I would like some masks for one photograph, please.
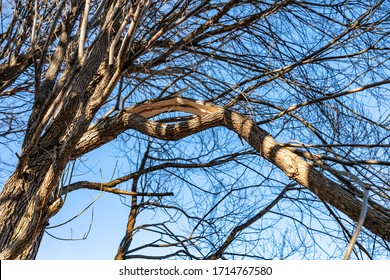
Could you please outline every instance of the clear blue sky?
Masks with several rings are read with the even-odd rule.
[[[37,259],[113,259],[126,227],[129,208],[122,203],[118,195],[88,190],[79,190],[68,194],[64,208],[55,216],[50,221],[50,227],[63,223],[77,216],[79,216],[65,225],[47,230],[51,234],[57,237],[65,239],[76,239],[72,241],[67,241],[59,240],[45,234],[38,254]],[[88,161],[95,165],[95,172],[101,172],[101,174],[94,174],[88,173],[83,176],[74,178],[75,181],[84,180],[89,180],[97,182],[101,181],[108,181],[113,175],[117,160],[110,153],[110,143],[88,155]],[[94,202],[86,211],[85,208],[92,202]],[[83,238],[88,233],[86,240],[77,240]]]

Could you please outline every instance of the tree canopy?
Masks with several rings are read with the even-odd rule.
[[[0,259],[35,259],[50,218],[61,210],[69,193],[85,190],[106,192],[123,197],[129,208],[129,219],[123,229],[124,236],[118,247],[116,259],[146,258],[227,259],[343,258],[349,245],[354,245],[352,257],[360,259],[389,258],[390,254],[390,133],[390,47],[390,2],[385,0],[355,1],[323,0],[319,1],[199,0],[107,0],[5,1],[0,6],[0,173],[4,177],[0,199]],[[126,166],[112,166],[113,177],[110,181],[77,179],[79,174],[99,172],[97,166],[88,165],[88,154],[107,144],[112,155],[126,160]],[[142,245],[133,245],[135,239],[143,241]],[[151,240],[142,240],[145,232]],[[145,253],[152,248],[156,254]]]

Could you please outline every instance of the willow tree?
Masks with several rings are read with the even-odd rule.
[[[48,221],[66,204],[66,194],[84,189],[101,191],[129,197],[131,201],[128,221],[123,239],[118,246],[117,259],[141,257],[208,259],[227,258],[285,258],[297,252],[304,256],[321,248],[319,241],[325,236],[337,244],[328,257],[341,257],[353,236],[357,223],[363,226],[354,248],[356,258],[389,257],[390,226],[389,147],[390,3],[386,1],[347,1],[173,0],[169,1],[141,0],[130,1],[58,0],[1,1],[0,68],[0,125],[2,174],[8,174],[0,194],[0,259],[35,259]],[[72,166],[100,147],[114,141],[124,151],[139,159],[129,160],[129,167],[108,182],[64,180],[73,171]],[[155,232],[156,240],[146,240],[142,247],[133,245],[134,238],[144,231]],[[147,210],[162,213],[160,221],[143,221],[141,213]],[[155,256],[141,254],[144,248],[165,248]]]

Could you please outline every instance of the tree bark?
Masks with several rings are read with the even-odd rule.
[[[53,164],[50,158],[46,155],[41,156],[34,160],[28,165],[19,165],[15,172],[8,179],[0,196],[0,259],[35,259],[45,229],[51,216],[52,216],[61,208],[62,204],[61,197],[56,195],[59,182],[59,176],[62,172],[63,163],[59,161]]]
[[[107,66],[106,51],[110,40],[107,29],[119,23],[119,18],[104,27],[94,43],[90,48],[88,58],[82,62],[67,61],[63,76],[56,84],[52,81],[57,79],[63,63],[65,52],[65,47],[69,42],[68,37],[69,29],[64,29],[58,46],[41,87],[35,93],[34,105],[28,122],[19,162],[15,170],[6,183],[0,195],[0,259],[34,259],[49,219],[61,208],[62,204],[59,187],[60,178],[67,164],[71,159],[71,155],[80,138],[87,129],[96,112],[105,102],[115,86],[120,76],[120,72],[117,68]]]

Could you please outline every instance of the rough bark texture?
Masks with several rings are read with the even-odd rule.
[[[63,171],[48,164],[51,160],[46,157],[42,157],[40,165],[31,166],[21,171],[17,170],[9,179],[6,184],[0,198],[0,209],[1,225],[0,240],[1,248],[0,259],[32,259],[36,256],[44,230],[51,216],[55,214],[62,206],[61,196],[55,196],[59,181],[58,173]],[[56,165],[62,165],[58,161]]]
[[[90,58],[82,65],[70,65],[63,71],[69,75],[67,79],[73,78],[72,83],[59,81],[57,87],[53,88],[54,84],[49,82],[54,78],[49,75],[57,76],[59,72],[48,70],[49,77],[42,83],[42,88],[36,95],[36,100],[29,119],[27,130],[18,165],[15,171],[6,183],[0,197],[0,259],[31,259],[35,258],[45,228],[51,216],[60,209],[62,204],[58,189],[61,175],[70,159],[76,144],[87,129],[96,111],[105,102],[119,78],[119,72],[108,66],[104,61],[108,44],[107,35],[103,31],[95,45],[91,47]],[[51,64],[56,66],[58,71],[59,65]]]

